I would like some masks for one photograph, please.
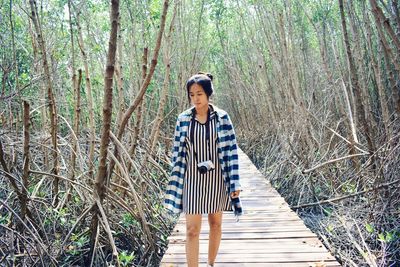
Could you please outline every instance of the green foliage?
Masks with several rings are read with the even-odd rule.
[[[11,217],[11,213],[7,213],[3,214],[0,214],[0,224],[3,225],[8,225],[10,223]]]
[[[85,234],[82,235],[82,234],[77,235],[73,233],[71,237],[72,244],[68,246],[67,250],[67,254],[68,253],[72,255],[79,255],[80,253],[80,251],[78,251],[87,245],[88,245],[89,241],[89,237]]]
[[[328,224],[327,228],[326,226],[326,230],[328,233],[332,233],[334,229],[334,226],[332,224]]]
[[[163,1],[153,0],[154,1],[149,1],[149,12],[151,20],[156,21],[160,20],[161,16],[162,6]]]
[[[54,208],[47,208],[47,211],[48,213],[44,220],[44,225],[47,226],[51,226],[58,223],[62,226],[65,227],[71,226],[72,220],[69,220],[71,214],[69,212],[67,208],[63,208],[59,210],[58,210]]]
[[[332,216],[333,209],[328,207],[327,207],[323,209],[323,211],[325,215],[325,216],[329,217]]]
[[[122,221],[120,223],[125,227],[139,226],[139,222],[132,216],[133,215],[129,213],[125,213],[122,218]]]
[[[122,266],[129,266],[135,259],[134,251],[133,253],[132,251],[129,255],[128,253],[130,253],[127,251],[121,251],[123,252],[119,253],[119,259]]]
[[[379,233],[378,236],[378,240],[384,243],[389,243],[397,239],[398,237],[398,233],[394,231],[384,231],[386,232]]]
[[[357,189],[357,187],[356,183],[348,181],[346,181],[342,187],[343,194],[344,193],[355,193]]]
[[[75,204],[78,204],[78,206],[81,202],[81,198],[79,196],[75,195],[73,197],[73,202],[74,200]]]
[[[372,234],[374,231],[374,226],[371,224],[367,223],[365,226],[368,233]]]
[[[60,223],[60,225],[64,225],[63,226],[67,224],[68,220],[67,219],[69,215],[68,213],[68,209],[66,208],[61,208],[63,209],[58,210],[60,211],[54,210],[55,211],[57,215],[56,216],[58,219]]]

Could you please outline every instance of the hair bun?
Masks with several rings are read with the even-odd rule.
[[[208,77],[212,82],[213,78],[213,75],[209,73],[203,72],[199,71],[201,72],[196,73],[199,74],[204,75]]]

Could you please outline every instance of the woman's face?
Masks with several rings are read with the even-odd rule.
[[[189,92],[190,100],[195,107],[196,109],[208,107],[208,103],[209,103],[207,95],[201,85],[197,84],[194,84],[190,87]]]

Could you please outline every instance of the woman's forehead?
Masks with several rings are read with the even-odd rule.
[[[198,84],[197,85],[196,83],[192,85],[189,90],[191,93],[195,93],[196,92],[201,91],[203,92],[204,90],[202,86]]]

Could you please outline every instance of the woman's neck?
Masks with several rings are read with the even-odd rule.
[[[207,105],[205,106],[200,108],[196,108],[196,114],[199,116],[203,116],[207,115],[208,109],[209,109],[209,105]]]

